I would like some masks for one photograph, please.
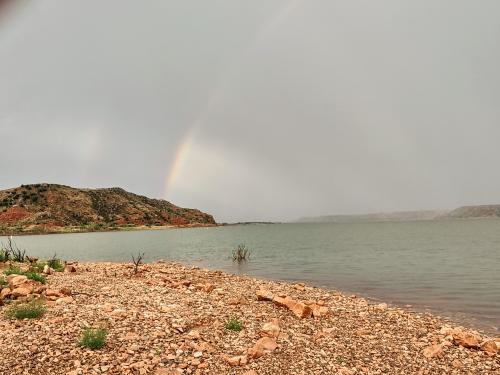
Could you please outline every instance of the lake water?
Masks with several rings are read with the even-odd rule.
[[[365,223],[253,225],[187,229],[30,236],[17,237],[15,242],[32,256],[49,257],[56,253],[59,257],[69,260],[94,261],[129,261],[132,255],[142,251],[146,252],[146,261],[165,259],[268,278],[292,281],[305,281],[318,286],[347,291],[397,304],[410,304],[420,309],[428,308],[443,315],[465,320],[493,333],[500,333],[500,220],[467,220]],[[242,242],[253,251],[250,262],[239,266],[230,259],[231,250]]]

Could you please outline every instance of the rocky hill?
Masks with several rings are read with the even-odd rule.
[[[429,210],[423,211],[407,211],[383,213],[364,214],[356,215],[331,215],[315,217],[307,217],[299,219],[298,222],[307,223],[339,223],[362,222],[385,221],[404,221],[427,220],[432,220],[440,216],[444,215],[449,211]]]
[[[478,205],[476,206],[465,206],[461,207],[449,212],[442,217],[446,218],[493,218],[500,217],[500,205]]]
[[[302,218],[296,221],[302,223],[341,223],[364,222],[391,221],[411,221],[428,220],[451,219],[484,218],[500,218],[500,205],[477,205],[475,206],[465,206],[452,210],[433,210],[411,211],[383,213],[366,214],[362,215],[332,215]]]
[[[106,230],[125,228],[161,226],[212,226],[216,224],[212,216],[195,209],[188,209],[179,207],[165,200],[152,199],[131,193],[119,188],[89,189],[80,189],[62,185],[50,184],[33,184],[0,191],[0,234],[39,233]]]

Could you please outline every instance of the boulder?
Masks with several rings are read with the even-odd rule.
[[[251,358],[255,359],[260,357],[275,350],[278,346],[275,339],[268,337],[263,337],[257,341],[253,347],[248,350],[248,355]]]
[[[480,345],[480,349],[486,353],[487,355],[491,355],[492,356],[496,355],[499,350],[497,346],[497,343],[493,340],[486,340]]]
[[[329,314],[329,309],[328,307],[316,304],[311,304],[313,305],[310,305],[312,309],[312,313],[313,317],[318,318],[326,315]]]
[[[452,334],[454,345],[459,345],[466,348],[478,348],[481,341],[481,340],[480,336],[474,333],[465,331],[456,331]]]
[[[303,303],[294,301],[293,303],[290,303],[289,308],[297,317],[302,318],[306,318],[311,317],[312,313],[312,311],[311,307],[306,305]]]
[[[52,274],[54,270],[51,268],[46,264],[43,269],[43,273],[47,275],[48,275]]]
[[[10,288],[2,288],[0,292],[0,301],[10,296],[12,291]]]
[[[14,289],[24,284],[28,281],[28,278],[24,275],[16,275],[12,274],[14,275],[10,275],[7,277],[7,281],[11,289]]]
[[[21,287],[19,287],[12,290],[11,295],[15,298],[28,296],[31,292],[31,290],[27,288]]]
[[[312,315],[312,307],[301,302],[296,301],[289,296],[283,297],[277,296],[273,298],[273,302],[279,306],[288,308],[290,310],[299,318],[306,318]]]

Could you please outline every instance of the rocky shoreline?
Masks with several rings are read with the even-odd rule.
[[[305,285],[263,280],[165,262],[140,265],[136,275],[132,264],[108,263],[76,263],[68,265],[65,272],[54,272],[46,268],[46,284],[13,274],[5,278],[0,301],[0,370],[0,374],[148,374],[165,375],[188,374],[237,374],[241,375],[296,374],[500,374],[500,338],[488,337],[483,333],[459,327],[442,318],[426,313],[419,313],[381,303],[372,303],[362,298]],[[12,306],[30,298],[42,299],[48,308],[45,314],[37,319],[12,319],[5,313]],[[101,327],[108,332],[105,346],[97,351],[81,347],[77,341],[87,327]]]

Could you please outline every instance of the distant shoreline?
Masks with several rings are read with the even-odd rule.
[[[62,227],[58,230],[54,229],[50,230],[40,230],[16,232],[0,232],[0,236],[29,236],[40,235],[63,234],[93,233],[121,232],[136,231],[148,231],[163,230],[176,229],[199,228],[208,228],[222,226],[218,224],[191,224],[187,225],[182,225],[178,226],[174,225],[158,226],[148,226],[144,225],[138,226],[116,227],[111,227],[100,229],[96,229],[76,227]]]

